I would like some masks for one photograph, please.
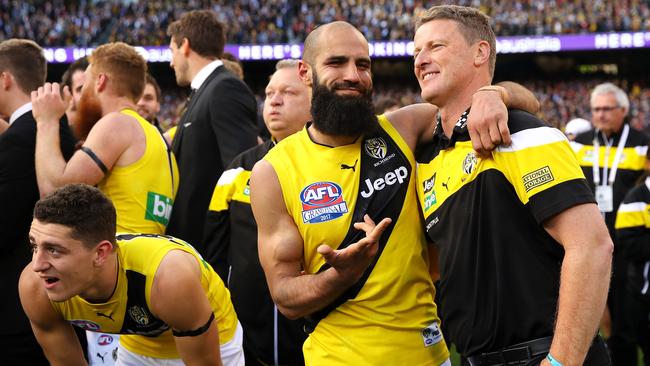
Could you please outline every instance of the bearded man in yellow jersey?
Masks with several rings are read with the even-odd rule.
[[[335,22],[318,28],[307,37],[298,72],[304,83],[312,88],[312,121],[301,131],[283,140],[254,167],[251,178],[251,203],[258,226],[259,254],[271,294],[279,309],[289,318],[307,316],[310,334],[303,348],[306,365],[449,365],[449,354],[440,330],[440,322],[433,299],[435,292],[429,271],[428,252],[416,199],[413,150],[418,142],[432,137],[435,106],[415,105],[376,118],[371,101],[372,85],[368,43],[360,32],[346,22]],[[504,124],[505,108],[497,93],[483,93],[474,106],[477,114],[493,117],[482,129],[487,146],[507,137],[507,131],[495,127]]]
[[[149,234],[116,234],[116,211],[110,200],[96,188],[82,184],[72,184],[59,189],[42,199],[36,204],[29,236],[33,253],[32,262],[25,267],[19,282],[21,301],[37,338],[51,364],[69,366],[87,364],[72,328],[73,324],[92,331],[121,334],[137,334],[148,337],[150,344],[150,351],[128,348],[121,344],[118,353],[118,365],[221,365],[244,366],[241,342],[242,333],[227,291],[217,275],[189,244],[173,237]],[[173,333],[172,344],[167,343],[166,333]]]
[[[178,185],[178,174],[175,158],[168,148],[160,132],[137,113],[137,103],[144,90],[146,70],[146,62],[133,47],[118,42],[104,45],[97,48],[90,57],[78,110],[80,120],[97,121],[88,134],[83,145],[67,163],[62,158],[57,146],[53,144],[59,138],[54,132],[54,121],[64,114],[71,98],[68,88],[61,90],[57,83],[48,83],[31,94],[37,123],[36,170],[41,197],[67,183],[84,183],[98,186],[115,204],[117,211],[117,230],[126,232],[163,233],[167,224]]]
[[[31,94],[34,114],[37,124],[36,149],[36,176],[42,197],[56,188],[69,183],[83,183],[95,185],[111,199],[117,210],[117,232],[162,234],[166,229],[177,190],[179,178],[176,160],[158,129],[149,123],[136,112],[137,103],[145,88],[146,62],[134,48],[123,43],[110,43],[97,48],[90,57],[77,109],[77,124],[91,127],[83,145],[66,164],[58,146],[58,121],[70,104],[71,96],[67,86],[61,92],[59,84],[46,84]],[[89,332],[89,357],[95,357],[98,352],[102,355],[105,351],[93,348],[98,347],[111,353],[117,341],[103,348],[102,340],[93,338]],[[121,340],[144,346],[148,340],[138,335]],[[106,364],[113,356],[104,354],[101,362]]]

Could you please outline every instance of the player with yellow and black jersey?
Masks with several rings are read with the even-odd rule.
[[[629,191],[619,208],[616,218],[616,232],[619,246],[622,256],[627,260],[628,264],[625,270],[627,285],[624,290],[629,293],[632,301],[628,301],[625,311],[629,313],[628,317],[631,321],[630,328],[635,341],[643,351],[646,361],[650,355],[650,326],[648,316],[650,312],[650,177],[646,177],[642,184],[638,185]]]
[[[590,350],[604,306],[607,289],[612,246],[590,190],[565,136],[527,112],[509,110],[508,127],[513,141],[509,147],[502,146],[486,156],[478,156],[473,150],[466,122],[471,102],[476,94],[492,92],[494,88],[490,86],[495,60],[495,38],[487,17],[475,9],[457,6],[436,6],[424,13],[418,24],[415,36],[415,72],[422,89],[422,97],[440,108],[437,125],[432,143],[419,146],[416,151],[418,191],[428,237],[440,249],[440,312],[445,336],[472,365],[531,364],[553,365],[572,364],[602,365],[610,363],[602,339]],[[584,306],[584,298],[589,298],[589,306]]]
[[[218,276],[190,245],[178,239],[154,234],[121,234],[115,237],[116,211],[110,200],[96,188],[78,183],[60,188],[36,203],[30,234],[33,257],[21,275],[19,289],[22,303],[36,337],[52,365],[78,365],[86,363],[71,324],[90,331],[117,334],[136,334],[142,337],[122,337],[118,351],[118,363],[129,366],[161,364],[172,365],[195,364],[219,364],[243,366],[242,333],[227,290]]]
[[[611,330],[608,322],[604,322],[604,333],[609,333],[608,344],[614,364],[626,365],[636,363],[637,344],[632,341],[638,321],[629,318],[632,313],[628,310],[636,301],[627,290],[627,269],[630,265],[630,258],[625,255],[618,244],[615,232],[615,223],[618,209],[626,194],[635,184],[646,168],[650,170],[649,148],[650,138],[642,132],[635,129],[625,120],[629,110],[629,99],[624,91],[612,83],[604,83],[596,86],[592,91],[590,101],[594,129],[578,135],[572,145],[589,184],[595,194],[599,208],[604,217],[611,237],[615,245],[613,264],[613,273],[608,300],[608,312],[611,322]]]
[[[244,330],[244,350],[248,366],[275,365],[296,366],[304,364],[302,345],[306,337],[303,320],[289,320],[279,312],[271,297],[258,256],[256,223],[250,206],[250,177],[253,166],[267,154],[278,142],[302,129],[310,117],[310,89],[302,83],[297,74],[297,60],[282,60],[277,63],[276,68],[265,89],[266,96],[263,111],[264,121],[273,138],[242,153],[233,160],[222,174],[215,187],[206,218],[204,240],[207,260],[211,263],[217,272],[227,283],[236,312]]]

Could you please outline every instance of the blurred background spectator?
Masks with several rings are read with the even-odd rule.
[[[369,2],[357,0],[335,1],[301,0],[244,0],[235,2],[226,0],[191,0],[182,2],[167,0],[138,1],[130,0],[86,0],[74,1],[58,0],[36,1],[0,0],[0,41],[9,38],[30,38],[45,47],[70,45],[93,46],[113,41],[123,41],[130,44],[147,45],[166,45],[165,28],[185,11],[197,9],[212,9],[228,29],[228,43],[239,44],[299,43],[315,26],[335,20],[346,20],[356,25],[369,40],[397,40],[412,39],[414,19],[423,11],[431,6],[446,3],[477,7],[491,17],[497,35],[537,35],[650,30],[650,4],[643,0],[525,0],[521,1],[475,0],[444,1],[386,0]]]

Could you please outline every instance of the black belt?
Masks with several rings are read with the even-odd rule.
[[[478,355],[471,356],[466,359],[471,366],[488,366],[524,364],[536,356],[548,353],[552,342],[552,337],[549,336],[521,343],[493,352],[488,352]]]

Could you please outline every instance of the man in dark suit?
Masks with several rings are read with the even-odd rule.
[[[256,145],[257,138],[256,121],[256,101],[250,89],[232,73],[224,68],[221,61],[225,40],[224,29],[212,11],[193,11],[184,14],[181,18],[170,25],[167,32],[171,38],[170,45],[172,60],[170,64],[174,70],[178,86],[190,85],[193,90],[185,112],[180,121],[172,145],[179,166],[180,184],[167,230],[167,234],[179,237],[197,246],[198,252],[204,253],[204,246],[201,242],[205,219],[214,187],[225,166],[238,154]]]
[[[0,351],[3,365],[48,365],[46,360],[33,334],[29,323],[20,305],[17,288],[18,279],[22,269],[31,259],[28,235],[34,205],[39,197],[34,164],[36,128],[30,101],[30,92],[35,90],[45,82],[46,74],[46,61],[41,48],[33,41],[12,39],[0,43],[0,115],[11,116],[8,120],[10,124],[6,131],[0,135],[0,276],[0,293],[4,299],[0,303]],[[74,148],[74,140],[66,121],[60,121],[60,133],[61,149],[66,160],[71,156]]]

